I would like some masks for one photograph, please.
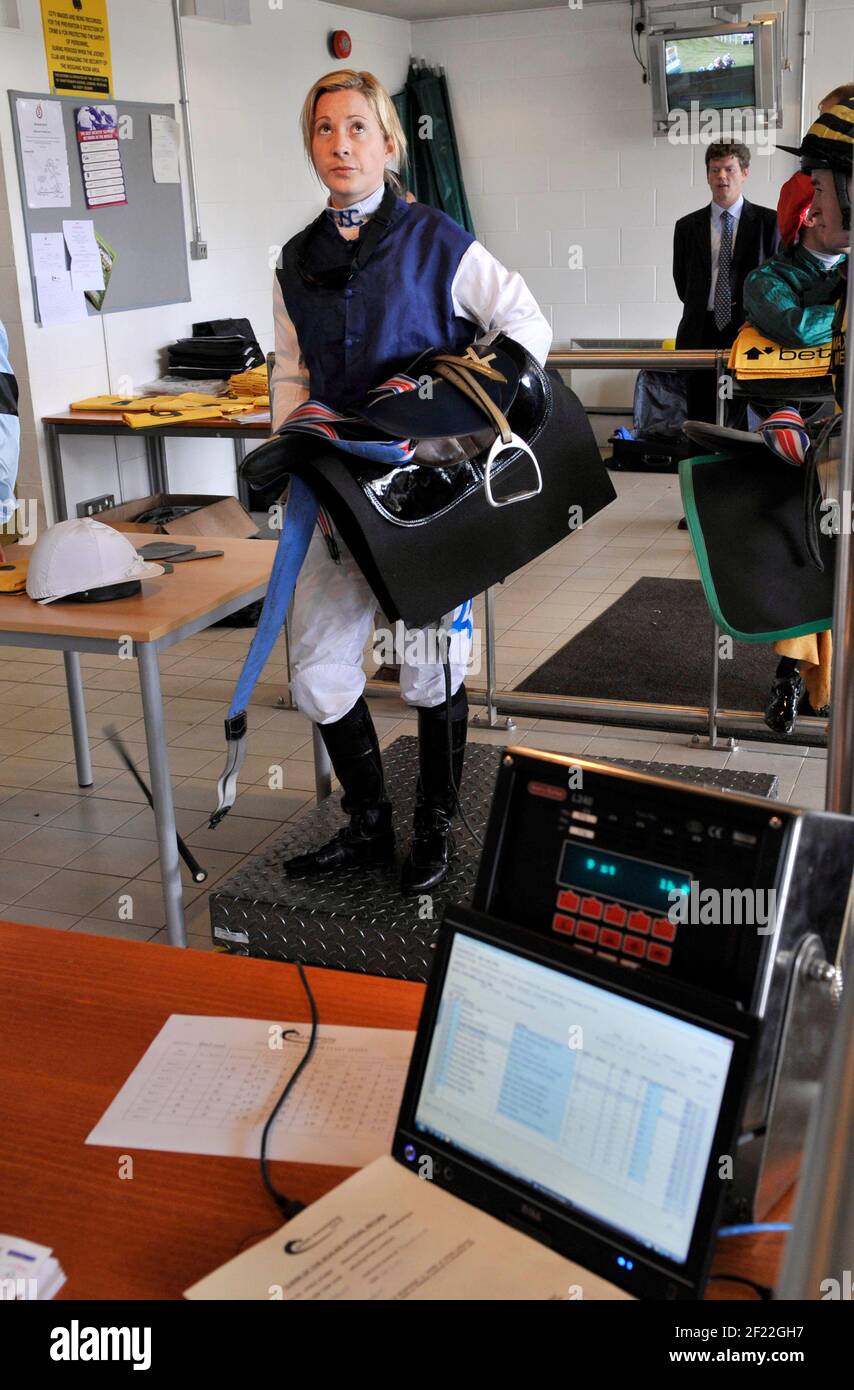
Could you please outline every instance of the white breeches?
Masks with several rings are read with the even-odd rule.
[[[366,684],[363,662],[365,647],[374,635],[377,601],[347,546],[335,532],[342,563],[334,563],[322,533],[316,527],[296,586],[290,645],[291,688],[297,707],[315,723],[325,724],[340,720],[356,704]],[[411,705],[427,708],[438,706],[445,700],[445,685],[439,645],[434,627],[414,630],[386,623],[381,636],[390,646],[394,640],[394,659],[401,663],[400,688],[403,699]],[[461,604],[446,625],[451,630],[449,648],[452,694],[456,693],[464,679],[472,648],[472,604]]]

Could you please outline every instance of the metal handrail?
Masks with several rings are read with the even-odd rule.
[[[560,347],[551,349],[545,366],[549,368],[568,370],[575,368],[636,369],[651,368],[661,370],[707,369],[716,366],[722,354],[715,350],[695,350],[586,348],[568,349]]]

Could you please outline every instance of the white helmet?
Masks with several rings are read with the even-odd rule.
[[[48,529],[35,541],[29,561],[26,589],[29,596],[37,602],[44,604],[73,596],[90,602],[126,596],[138,591],[140,579],[160,576],[165,572],[162,566],[144,561],[124,534],[90,517],[59,522]]]

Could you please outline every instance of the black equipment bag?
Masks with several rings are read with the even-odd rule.
[[[543,482],[536,492],[536,468],[528,454],[509,446],[497,459],[486,480],[488,447],[459,464],[432,466],[411,462],[389,468],[365,464],[322,440],[291,434],[278,436],[246,456],[240,473],[253,487],[261,489],[292,475],[301,476],[312,488],[354,556],[387,618],[417,628],[432,623],[551,548],[616,498],[582,404],[556,374],[548,374],[520,344],[501,335],[495,341],[518,361],[520,382],[506,418],[514,434],[533,450]],[[487,498],[487,481],[491,483],[495,506]]]
[[[630,471],[668,473],[676,473],[681,459],[696,455],[696,446],[687,440],[663,436],[646,436],[629,440],[611,436],[608,442],[613,446],[609,467],[617,471]]]
[[[683,439],[682,426],[687,414],[687,390],[684,373],[672,371],[655,371],[643,369],[638,372],[636,381],[633,406],[633,426],[637,437],[670,437],[676,440]]]
[[[633,406],[634,439],[622,439],[614,435],[609,440],[612,446],[610,467],[616,470],[662,472],[677,472],[680,459],[693,456],[695,449],[682,433],[682,425],[687,413],[685,376],[681,372],[642,370],[637,374]]]

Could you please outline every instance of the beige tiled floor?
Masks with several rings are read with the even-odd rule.
[[[164,918],[153,819],[142,794],[103,735],[110,724],[118,727],[141,770],[149,766],[135,666],[104,656],[82,656],[95,786],[82,791],[77,784],[60,653],[0,648],[0,853],[3,859],[0,918],[164,943]],[[314,802],[311,727],[300,713],[275,707],[284,689],[284,656],[279,646],[253,699],[251,749],[241,776],[241,791],[231,815],[213,832],[206,828],[224,755],[222,722],[252,631],[210,628],[166,653],[160,662],[178,828],[210,874],[202,889],[184,874],[187,934],[192,946],[210,950],[207,892],[238,865],[284,836],[286,823]],[[498,589],[496,604],[498,680],[507,687],[524,678],[644,575],[696,577],[689,539],[675,528],[681,510],[676,477],[615,474],[618,500],[597,518]],[[644,730],[517,718],[514,731],[471,728],[472,741],[501,745],[512,742],[568,753],[631,757],[777,773],[782,797],[813,808],[823,804],[824,754],[801,747],[744,742],[734,751],[694,748],[686,736]],[[382,746],[416,727],[413,714],[396,697],[371,700]],[[271,764],[282,768],[282,791],[268,789]]]

